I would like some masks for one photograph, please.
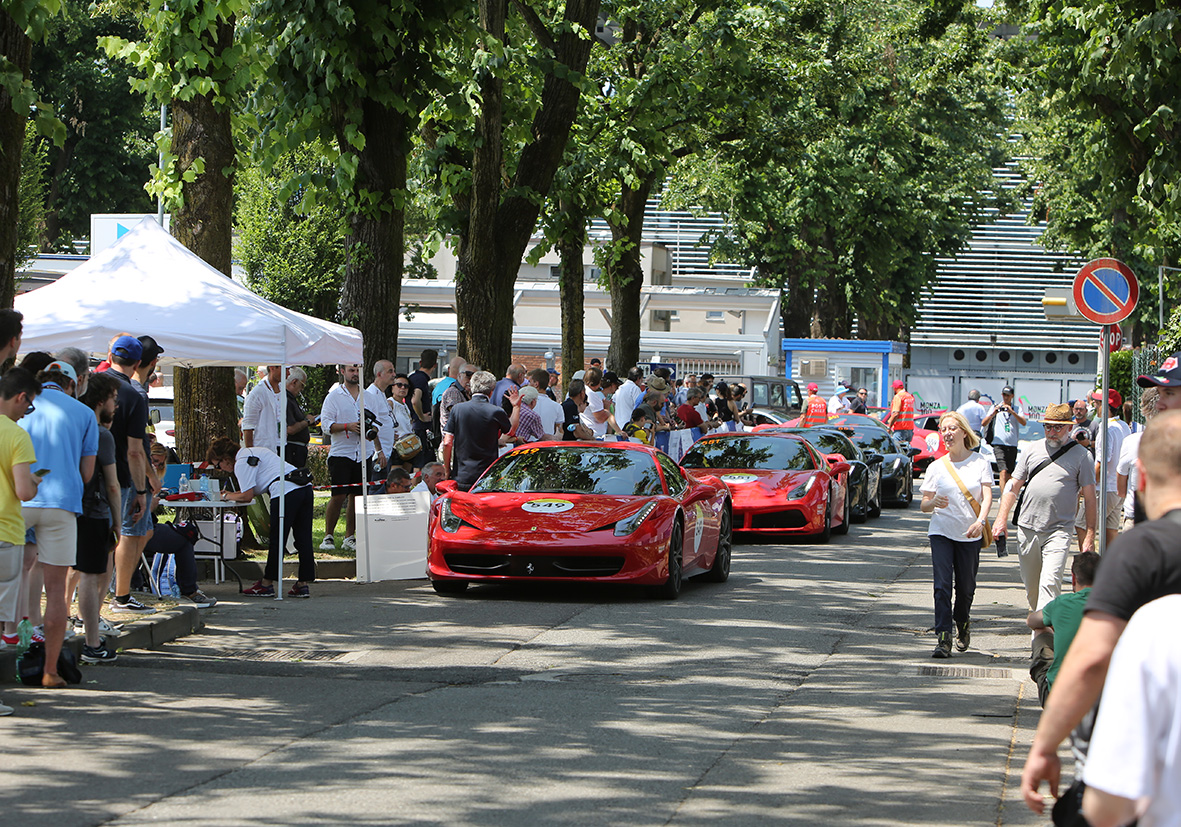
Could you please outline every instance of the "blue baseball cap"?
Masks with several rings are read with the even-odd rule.
[[[138,362],[142,357],[142,345],[139,340],[131,336],[121,336],[111,345],[111,353],[120,357]]]

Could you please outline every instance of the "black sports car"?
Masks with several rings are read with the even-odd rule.
[[[867,518],[880,516],[882,504],[882,473],[883,459],[881,455],[871,450],[863,450],[850,438],[855,431],[831,426],[821,426],[809,428],[789,427],[777,427],[761,428],[758,432],[791,433],[805,439],[823,455],[839,454],[847,460],[852,468],[849,477],[849,495],[851,499],[851,515],[854,522],[864,522]]]
[[[867,416],[852,414],[846,414],[829,421],[828,428],[839,427],[861,450],[881,455],[881,486],[883,499],[892,504],[907,508],[913,499],[913,457],[920,451],[912,446],[904,446],[894,439],[890,431],[879,421]]]

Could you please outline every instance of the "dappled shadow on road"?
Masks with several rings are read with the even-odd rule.
[[[125,760],[45,774],[42,803],[9,787],[0,804],[29,823],[43,823],[53,800],[91,801],[54,824],[93,824],[123,809],[87,790],[121,791],[120,802],[156,803],[125,822],[177,820],[195,812],[217,824],[439,823],[459,825],[750,822],[916,824],[995,823],[1018,684],[1003,678],[920,677],[929,652],[929,601],[924,548],[910,546],[917,535],[887,517],[880,526],[826,546],[738,546],[728,584],[691,583],[677,602],[654,602],[632,589],[483,587],[460,599],[435,597],[426,586],[355,586],[323,597],[311,629],[298,605],[245,607],[225,614],[224,629],[211,616],[209,634],[169,647],[176,655],[137,655],[101,672],[99,690],[53,696],[58,716],[40,715],[22,723],[32,730],[12,744],[11,764],[37,764],[45,744],[116,755],[120,744],[135,744]],[[1005,627],[1019,612],[998,602],[978,602],[979,624],[997,652],[971,651],[953,663],[989,667],[1018,662]],[[227,660],[216,652],[246,646],[359,653],[354,663]]]

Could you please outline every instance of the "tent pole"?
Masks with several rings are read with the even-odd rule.
[[[357,516],[362,521],[362,529],[359,533],[363,534],[363,552],[367,576],[370,569],[370,562],[368,524],[368,482],[365,431],[364,402],[365,393],[364,388],[364,366],[363,362],[360,366],[360,391],[358,398],[361,445],[362,463],[362,502],[360,512]],[[361,554],[359,551],[358,556],[358,563]]]
[[[288,369],[286,362],[286,339],[287,331],[284,327],[284,347],[285,355],[281,368],[279,392],[276,401],[279,411],[277,417],[279,433],[280,484],[280,491],[278,513],[279,524],[278,539],[278,563],[275,600],[283,600],[284,558],[286,547],[286,505],[287,483],[285,468],[285,450],[287,442],[286,409],[286,385]],[[277,515],[271,515],[272,519]]]

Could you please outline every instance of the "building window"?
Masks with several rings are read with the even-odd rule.
[[[724,311],[718,310],[706,311],[706,322],[724,322]]]

